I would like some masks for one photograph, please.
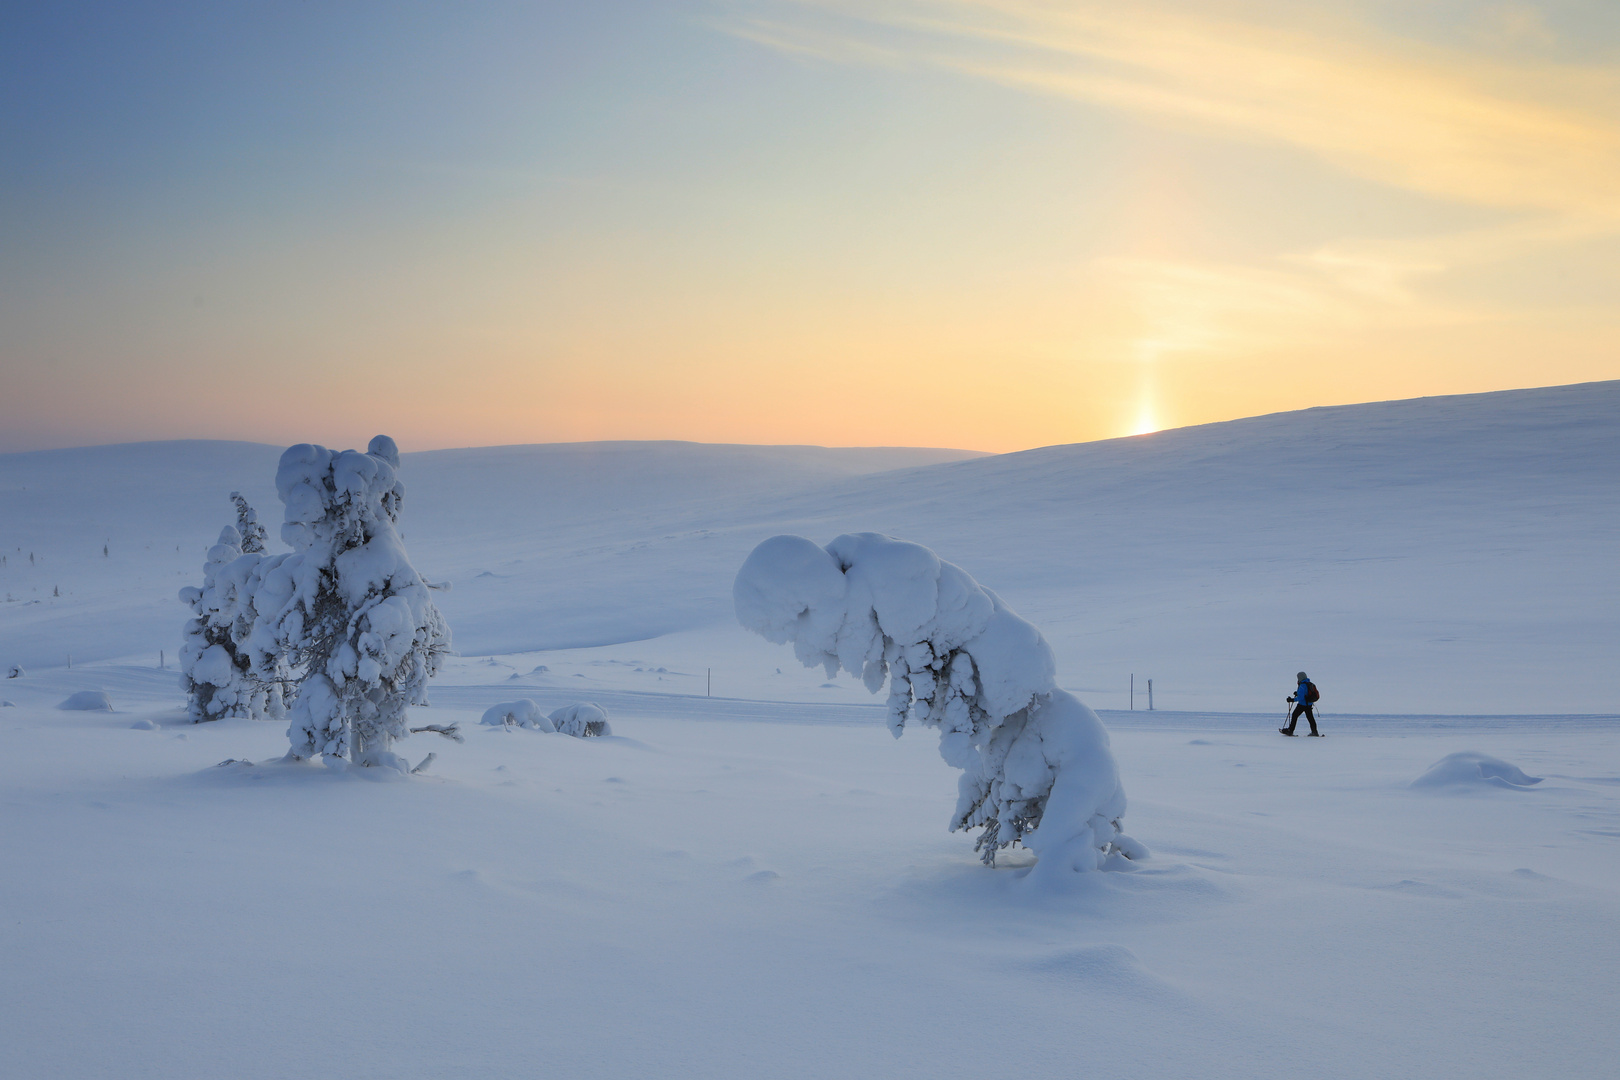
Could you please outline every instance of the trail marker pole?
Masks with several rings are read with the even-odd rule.
[[[708,668],[706,671],[706,697],[712,697],[712,668]]]
[[[1153,681],[1151,678],[1147,680],[1148,702],[1148,710],[1152,712],[1154,708],[1153,701]]]
[[[1130,710],[1134,712],[1134,673],[1132,673],[1130,677]]]

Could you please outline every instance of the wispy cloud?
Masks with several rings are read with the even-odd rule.
[[[1620,71],[1539,61],[1511,64],[1484,54],[1426,46],[1350,22],[1289,24],[1221,13],[1220,4],[1159,2],[1056,4],[1022,0],[788,0],[770,4],[773,18],[741,13],[732,31],[778,47],[840,61],[926,64],[1025,89],[1301,148],[1367,178],[1446,198],[1485,206],[1542,210],[1615,221],[1620,210]]]

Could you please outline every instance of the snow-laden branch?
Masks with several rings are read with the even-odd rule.
[[[1000,848],[1019,842],[1037,854],[1039,874],[1098,869],[1146,854],[1119,826],[1126,804],[1105,729],[1090,708],[1055,685],[1055,659],[1042,634],[961,569],[921,546],[875,533],[840,536],[824,548],[799,536],[776,536],[759,544],[744,563],[733,588],[740,623],[776,643],[790,643],[805,666],[823,666],[830,677],[841,669],[858,676],[874,694],[889,681],[888,724],[897,738],[910,718],[940,730],[940,753],[948,764],[963,770],[951,830],[984,827],[975,847],[990,866]]]

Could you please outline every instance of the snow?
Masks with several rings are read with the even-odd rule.
[[[987,871],[940,821],[950,784],[929,740],[889,739],[880,710],[622,694],[611,739],[471,738],[463,747],[433,740],[440,756],[427,776],[282,763],[280,725],[237,720],[190,726],[163,671],[111,666],[35,675],[3,723],[0,907],[10,919],[0,976],[6,1018],[0,1072],[20,1076],[567,1075],[757,1077],[1000,1075],[1067,1078],[1102,1046],[1117,1048],[1106,1072],[1119,1077],[1606,1076],[1620,1040],[1590,1009],[1620,991],[1620,946],[1612,936],[1620,874],[1620,722],[1342,719],[1327,740],[1283,740],[1255,716],[1104,712],[1120,769],[1130,782],[1132,828],[1154,851],[1136,872],[1072,875],[1063,889],[1020,889],[1022,866]],[[1498,798],[1438,799],[1405,787],[1435,759],[1472,746],[1533,769],[1545,782]],[[150,710],[161,731],[127,731],[128,717],[51,712],[74,678],[114,684],[129,711]],[[476,721],[476,662],[459,659],[424,718]],[[1018,1036],[994,1039],[963,1019],[963,1001],[1017,1001]],[[382,1036],[355,1038],[354,1001],[391,1019]],[[310,918],[334,907],[367,913],[364,921]]]
[[[1620,386],[1604,385],[1348,407],[1001,457],[668,444],[506,448],[398,455],[410,487],[396,529],[444,611],[463,656],[446,656],[410,726],[462,724],[466,742],[416,736],[370,768],[285,760],[284,725],[234,717],[193,725],[176,682],[181,606],[237,492],[264,511],[281,448],[195,442],[0,456],[0,669],[21,665],[0,709],[0,1076],[208,1076],[931,1077],[1493,1077],[1609,1075],[1620,1034],[1592,1018],[1620,994],[1620,723],[1609,671],[1619,650]],[[944,826],[953,786],[931,740],[888,737],[884,702],[855,677],[786,663],[786,648],[737,627],[731,587],[750,550],[779,533],[828,538],[874,531],[919,541],[1019,614],[1050,648],[1052,687],[1094,707],[1144,851],[1117,872],[1040,876],[1064,855],[1009,847],[992,870]],[[612,718],[612,734],[579,740],[473,728],[492,703],[518,699],[546,718],[589,701]],[[1325,740],[1283,739],[1275,731],[1298,668],[1323,687]],[[971,589],[959,608],[867,583],[896,627],[974,611]],[[1061,765],[1046,814],[1072,776],[1079,805],[1095,801],[1094,753],[1052,741]],[[1029,683],[1047,660],[1030,647],[988,664]],[[1158,711],[1125,711],[1130,673],[1154,678]],[[79,691],[104,693],[118,712],[58,710]],[[1465,783],[1413,788],[1438,762]],[[928,560],[892,551],[899,580]],[[273,536],[264,557],[291,558]]]
[[[113,708],[109,695],[102,691],[94,690],[82,690],[73,693],[58,705],[58,709],[74,711],[93,711],[112,712]]]
[[[1430,767],[1424,774],[1413,781],[1410,786],[1416,789],[1497,787],[1513,789],[1523,789],[1542,782],[1543,778],[1529,776],[1516,766],[1489,755],[1473,751],[1459,751],[1448,755]]]
[[[486,710],[480,719],[480,724],[504,727],[519,727],[553,733],[557,729],[550,719],[532,699],[525,698],[514,701],[499,703]]]

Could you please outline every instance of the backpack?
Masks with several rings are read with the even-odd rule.
[[[1307,688],[1305,700],[1310,703],[1314,703],[1320,699],[1320,693],[1314,682],[1307,681]]]

